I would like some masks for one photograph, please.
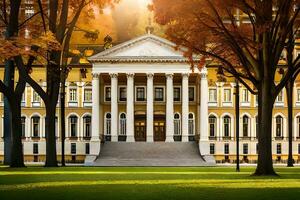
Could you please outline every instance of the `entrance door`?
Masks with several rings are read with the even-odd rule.
[[[165,141],[166,137],[165,130],[165,122],[163,121],[155,121],[154,124],[154,141]]]
[[[139,121],[135,122],[135,141],[146,141],[146,125],[145,121]]]

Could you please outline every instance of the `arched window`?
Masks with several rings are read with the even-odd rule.
[[[26,117],[22,116],[24,117],[21,117],[22,129],[22,133],[21,131],[22,137],[23,138],[25,138],[26,127],[25,123],[26,125]]]
[[[105,116],[105,121],[106,129],[105,127],[106,131],[105,129],[105,135],[111,135],[111,114],[109,113],[108,112]]]
[[[231,120],[230,116],[227,115],[223,117],[223,133],[224,137],[230,137],[231,127]]]
[[[188,127],[188,131],[189,135],[194,135],[195,131],[194,130],[194,114],[192,113],[189,114]]]
[[[180,120],[180,116],[177,112],[174,116],[174,135],[181,135],[181,129]]]
[[[126,134],[126,114],[124,113],[123,112],[120,116],[120,135],[125,136]]]
[[[40,117],[38,116],[34,116],[31,118],[32,126],[32,136],[35,137],[40,137]]]
[[[69,129],[70,137],[77,137],[78,129],[78,117],[74,115],[73,115],[69,117]]]
[[[216,137],[217,120],[217,118],[215,116],[211,115],[210,117],[209,115],[209,136],[212,137]]]
[[[245,115],[244,115],[242,119],[242,124],[243,122],[242,126],[243,128],[242,132],[243,130],[243,137],[248,137],[249,135],[249,130],[250,126],[249,117]]]
[[[84,116],[83,119],[83,125],[84,137],[88,138],[91,137],[91,116]]]
[[[281,116],[277,116],[276,119],[276,137],[283,137],[283,118]]]

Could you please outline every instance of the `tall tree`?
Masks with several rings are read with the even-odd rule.
[[[39,10],[47,31],[51,33],[49,43],[53,41],[51,37],[52,35],[60,45],[60,49],[52,48],[47,52],[47,60],[48,60],[46,68],[47,86],[46,91],[34,80],[22,66],[21,60],[17,60],[20,65],[17,65],[20,73],[24,78],[34,89],[40,96],[45,104],[46,110],[46,160],[45,167],[53,167],[57,166],[56,138],[55,133],[55,127],[56,107],[58,99],[60,84],[62,77],[65,77],[64,72],[64,66],[66,66],[67,58],[66,54],[68,54],[70,40],[76,24],[83,10],[89,6],[98,6],[102,8],[108,4],[112,4],[113,0],[60,0],[52,0],[47,4],[49,17],[44,13],[45,7],[40,0],[38,0]],[[86,11],[89,12],[91,8]],[[52,45],[48,43],[51,47]]]
[[[272,175],[276,174],[273,168],[272,157],[272,113],[273,107],[276,97],[294,73],[300,66],[300,59],[296,59],[291,66],[286,69],[279,83],[275,83],[275,75],[278,69],[278,64],[281,54],[285,47],[286,41],[292,33],[291,28],[296,24],[295,20],[299,13],[299,1],[283,0],[273,0],[271,1],[261,0],[175,0],[171,1],[165,0],[153,0],[153,4],[152,8],[155,12],[155,18],[160,24],[167,25],[166,35],[179,46],[183,46],[187,48],[186,56],[192,58],[192,54],[200,54],[207,58],[212,59],[222,64],[222,69],[227,73],[231,74],[252,93],[258,95],[258,162],[255,175]]]
[[[0,49],[0,55],[5,61],[4,83],[0,79],[0,90],[4,95],[4,136],[5,150],[4,154],[5,160],[4,164],[8,164],[12,167],[24,167],[23,151],[22,144],[21,104],[22,96],[25,89],[25,80],[19,76],[18,81],[15,86],[15,64],[12,57],[23,51],[19,48],[16,48],[15,44],[19,43],[22,36],[19,32],[29,19],[26,19],[22,16],[20,16],[21,0],[11,1],[4,0],[0,2],[1,8],[0,28],[3,33],[0,38],[1,42]],[[29,57],[27,67],[31,66],[34,59],[35,58]],[[19,23],[20,20],[23,23]]]

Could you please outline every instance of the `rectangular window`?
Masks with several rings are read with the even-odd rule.
[[[92,89],[86,89],[88,88],[84,89],[84,102],[92,102]]]
[[[280,91],[276,99],[277,102],[283,102],[283,91]]]
[[[231,98],[231,89],[224,89],[224,102],[231,102],[232,101]]]
[[[210,153],[211,155],[215,154],[215,144],[211,143],[210,146]]]
[[[145,88],[143,87],[137,87],[136,89],[137,99],[135,100],[140,101],[145,101]]]
[[[224,145],[224,154],[227,154],[225,155],[229,154],[229,145],[230,144],[226,143]]]
[[[281,144],[279,142],[276,146],[276,150],[277,154],[281,154],[282,150],[281,148]]]
[[[126,87],[120,87],[119,92],[119,101],[126,101],[127,99],[127,91]]]
[[[298,154],[300,154],[300,144],[298,144]]]
[[[209,102],[217,102],[217,89],[209,89]]]
[[[247,89],[243,89],[242,92],[242,102],[249,102],[249,93]]]
[[[189,87],[189,101],[194,101],[195,99],[195,94],[194,87]]]
[[[87,143],[85,145],[85,153],[86,155],[90,154],[90,145],[91,144]]]
[[[71,154],[76,154],[76,143],[71,143]]]
[[[33,90],[33,102],[40,102],[40,97],[37,92]]]
[[[111,101],[111,87],[105,87],[105,101]]]
[[[38,143],[34,143],[33,146],[33,154],[38,154],[39,153],[38,148]]]
[[[159,87],[156,87],[155,90],[155,101],[163,101],[164,99],[164,89]]]
[[[72,102],[77,102],[77,89],[76,88],[72,88],[70,89],[69,90],[69,101]]]
[[[243,154],[246,155],[248,154],[248,144],[243,144]]]
[[[300,102],[300,89],[297,89],[297,102]]]
[[[175,101],[179,102],[181,99],[181,89],[179,87],[175,87],[174,90],[174,101]]]

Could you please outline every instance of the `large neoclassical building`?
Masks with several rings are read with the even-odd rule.
[[[78,45],[74,47],[76,52],[80,52],[81,57],[72,61],[71,65],[72,69],[69,75],[66,86],[66,135],[66,152],[67,160],[71,162],[84,162],[89,165],[95,163],[105,165],[100,159],[112,161],[106,165],[117,165],[124,155],[128,162],[134,162],[134,155],[139,159],[149,156],[156,163],[155,156],[167,160],[170,165],[178,165],[171,161],[188,162],[185,157],[192,159],[200,159],[202,163],[215,163],[234,162],[236,151],[234,98],[234,81],[229,79],[224,82],[220,82],[216,74],[217,66],[207,66],[199,70],[192,70],[188,60],[183,56],[183,52],[176,49],[174,44],[160,37],[150,34],[142,36],[104,50],[102,45]],[[22,107],[23,136],[25,160],[32,162],[45,161],[45,109],[42,101],[35,91],[27,84],[23,98]],[[240,160],[254,163],[257,158],[257,139],[256,135],[257,115],[257,99],[247,89],[241,86],[240,111]],[[284,89],[279,95],[274,106],[273,121],[273,154],[274,161],[283,162],[287,159],[287,105]],[[300,162],[300,82],[296,81],[294,95],[294,159]],[[46,78],[44,68],[36,66],[32,75],[41,85],[45,84]],[[60,146],[59,107],[58,103],[57,112],[57,149],[59,157],[61,152]],[[3,160],[3,120],[0,122],[0,159]],[[0,113],[3,117],[3,98],[2,96]],[[190,156],[197,153],[199,158]],[[192,165],[201,165],[195,161]]]

